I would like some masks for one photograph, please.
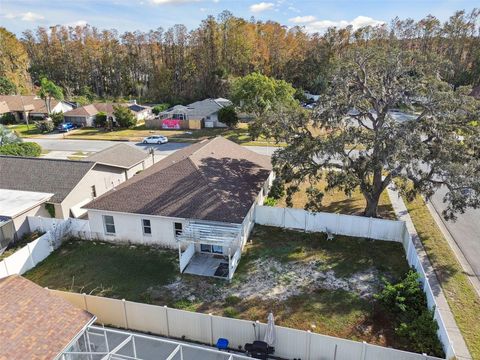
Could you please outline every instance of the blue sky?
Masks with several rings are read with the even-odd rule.
[[[234,15],[248,19],[252,16],[261,20],[274,20],[289,26],[298,25],[305,26],[308,31],[323,31],[329,26],[344,26],[351,24],[356,27],[368,24],[376,24],[388,21],[395,17],[420,19],[430,13],[444,22],[455,10],[465,9],[469,11],[479,5],[478,1],[464,0],[367,0],[363,1],[329,0],[308,1],[291,0],[137,0],[0,0],[0,25],[19,35],[26,29],[30,29],[40,26],[90,24],[99,28],[113,28],[120,31],[149,30],[159,27],[168,28],[180,22],[192,30],[208,15],[216,16],[225,9],[230,10]]]

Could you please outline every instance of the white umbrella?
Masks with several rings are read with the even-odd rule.
[[[276,339],[275,325],[273,313],[269,313],[268,317],[267,328],[265,334],[264,340],[268,345],[273,347],[275,343]]]

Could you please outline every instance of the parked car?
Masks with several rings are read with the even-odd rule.
[[[154,136],[150,136],[143,139],[142,143],[147,144],[164,144],[168,142],[168,138],[164,136],[158,135],[152,135]]]
[[[61,124],[57,126],[58,131],[63,132],[67,132],[76,128],[74,124],[70,122],[66,122]]]

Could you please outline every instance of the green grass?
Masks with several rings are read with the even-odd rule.
[[[251,237],[252,243],[248,243],[232,283],[223,280],[187,275],[181,275],[182,284],[188,285],[181,298],[172,297],[171,291],[161,286],[171,283],[179,276],[176,251],[155,249],[142,246],[115,245],[98,242],[69,240],[35,268],[25,274],[27,278],[49,288],[79,292],[169,306],[177,308],[243,319],[265,321],[269,312],[273,311],[278,325],[313,331],[325,334],[390,346],[397,346],[390,318],[374,301],[344,290],[327,290],[319,289],[292,296],[284,300],[268,300],[260,298],[247,298],[231,295],[223,299],[215,295],[245,282],[251,275],[252,261],[274,259],[283,264],[290,263],[314,262],[321,271],[333,270],[338,278],[348,277],[356,272],[373,269],[377,270],[379,279],[384,276],[392,280],[400,278],[408,269],[401,244],[391,242],[375,241],[337,236],[334,241],[327,241],[325,234],[304,233],[256,225]]]
[[[142,246],[114,245],[100,242],[69,240],[42,262],[23,276],[43,286],[55,289],[89,293],[116,298],[123,298],[133,301],[144,301],[148,298],[147,290],[150,286],[170,283],[178,271],[178,252]]]
[[[468,347],[473,359],[480,359],[480,299],[474,289],[467,276],[464,272],[448,242],[444,237],[441,231],[438,227],[422,197],[418,196],[414,201],[410,202],[405,201],[408,210],[417,231],[442,287],[444,293],[460,330]]]
[[[41,134],[34,124],[28,124],[30,125],[24,124],[16,124],[14,125],[8,125],[7,127],[12,130],[20,137],[35,137]]]
[[[334,213],[339,213],[351,215],[361,215],[365,209],[366,203],[365,199],[358,188],[352,192],[351,196],[347,196],[342,190],[335,190],[325,191],[327,184],[324,178],[322,179],[314,186],[318,189],[325,193],[322,202],[322,211]],[[396,219],[395,213],[392,207],[390,200],[386,191],[384,191],[380,198],[378,213],[380,217],[388,219]],[[308,182],[305,182],[300,185],[300,191],[294,194],[292,198],[293,208],[299,208],[303,209],[308,200],[306,189],[310,186]],[[279,207],[286,207],[285,197],[276,202]]]
[[[285,144],[277,144],[262,137],[254,141],[250,137],[247,124],[241,123],[236,129],[220,128],[205,128],[197,130],[155,130],[147,129],[144,124],[139,125],[132,129],[121,129],[113,131],[106,131],[100,128],[85,128],[77,129],[66,134],[67,138],[74,139],[105,140],[134,141],[140,141],[145,137],[153,135],[162,135],[168,137],[170,142],[196,142],[205,139],[217,136],[222,136],[235,142],[243,145],[258,146],[285,146]]]

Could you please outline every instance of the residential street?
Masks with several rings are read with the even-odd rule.
[[[469,210],[463,214],[459,214],[456,222],[442,220],[446,228],[458,246],[458,247],[474,272],[476,277],[480,279],[480,210]],[[46,139],[44,138],[33,138],[27,140],[38,143],[43,149],[51,151],[46,157],[65,158],[69,155],[77,151],[90,152],[96,152],[117,144],[117,141],[85,140],[61,140],[57,138]],[[155,149],[155,154],[162,156],[166,156],[190,144],[186,143],[169,143],[161,145],[145,145],[140,143],[130,142],[126,143],[132,146],[136,146],[145,150],[152,147]],[[445,207],[442,200],[445,192],[445,189],[441,189],[431,198],[431,203],[436,210],[439,215]],[[275,151],[276,147],[248,146],[249,149],[258,153],[266,155],[270,155]]]

